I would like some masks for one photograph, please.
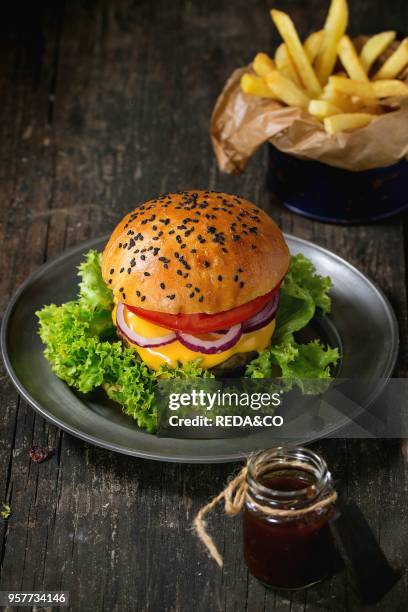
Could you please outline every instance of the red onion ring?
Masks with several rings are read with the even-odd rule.
[[[125,305],[122,303],[118,303],[116,315],[116,323],[122,335],[130,342],[144,348],[151,348],[166,345],[176,340],[176,334],[173,332],[163,336],[148,338],[135,333],[126,323],[124,315]]]
[[[276,314],[279,302],[279,291],[277,291],[269,302],[257,313],[249,319],[243,322],[243,332],[246,333],[250,332],[255,331],[265,326],[272,321]]]
[[[179,331],[176,332],[177,340],[187,348],[195,352],[199,352],[205,354],[217,354],[227,350],[236,344],[242,335],[242,324],[238,323],[227,330],[220,337],[214,340],[203,340],[200,338],[191,334]]]

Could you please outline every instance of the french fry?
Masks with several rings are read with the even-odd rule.
[[[304,43],[304,48],[305,52],[309,59],[312,65],[317,56],[321,45],[324,33],[323,29],[318,31],[314,32],[307,37]]]
[[[315,63],[315,67],[316,73],[321,85],[324,86],[327,82],[329,77],[333,70],[337,56],[337,48],[339,41],[346,31],[348,20],[348,8],[346,0],[332,0],[325,24],[324,29],[324,33],[319,51]]]
[[[347,113],[330,116],[324,119],[324,125],[327,133],[332,135],[345,130],[352,130],[364,127],[372,121],[374,117],[373,115],[366,113]]]
[[[364,100],[368,99],[373,99],[376,97],[374,91],[372,83],[349,79],[344,77],[334,76],[329,77],[329,85],[334,89],[349,96],[356,96]]]
[[[280,11],[272,10],[271,16],[277,28],[287,47],[287,49],[295,65],[301,80],[307,91],[316,96],[320,94],[322,90],[321,86],[312,66],[305,52],[291,18],[286,14]]]
[[[276,97],[266,83],[263,78],[253,75],[246,73],[241,78],[241,88],[245,93],[256,96],[260,97],[271,98],[276,98]]]
[[[361,99],[366,103],[372,101],[376,98],[383,98],[395,96],[408,96],[408,86],[402,81],[396,79],[384,80],[366,83],[359,81],[334,76],[329,79],[330,84],[335,89],[350,96],[356,96]]]
[[[374,93],[377,98],[384,98],[396,96],[408,96],[408,87],[403,81],[395,79],[388,80],[382,80],[376,81],[371,83]]]
[[[301,88],[302,84],[297,73],[295,66],[287,50],[286,44],[282,43],[276,50],[275,55],[275,60],[276,68],[285,76],[293,81],[297,86]]]
[[[361,50],[360,55],[360,61],[367,74],[374,63],[395,39],[396,35],[396,31],[385,31],[369,38]]]
[[[271,71],[275,69],[275,65],[272,59],[265,53],[258,53],[255,57],[253,61],[253,68],[256,73],[259,77],[263,77],[267,75]]]
[[[331,85],[327,84],[320,98],[321,100],[329,102],[334,105],[341,109],[342,113],[351,112],[360,112],[363,106],[362,102],[356,102],[351,99],[348,95],[338,91],[334,89]]]
[[[307,108],[310,100],[306,93],[299,88],[289,79],[276,70],[269,73],[265,78],[267,84],[274,96],[289,106],[301,107],[302,108]]]
[[[393,79],[399,75],[408,63],[408,38],[405,38],[400,44],[396,50],[385,62],[378,72],[373,76],[373,80],[386,79]]]
[[[344,35],[340,40],[338,44],[338,54],[343,65],[351,79],[368,82],[368,77],[352,42],[348,36]]]
[[[343,112],[341,108],[336,106],[330,102],[322,100],[311,100],[309,103],[308,110],[311,115],[321,120],[327,117],[338,114],[342,114]]]

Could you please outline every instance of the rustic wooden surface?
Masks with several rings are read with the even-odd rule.
[[[343,228],[306,221],[285,212],[265,188],[266,150],[259,151],[242,177],[221,176],[216,167],[208,136],[209,113],[226,78],[235,67],[246,63],[258,49],[268,50],[277,40],[268,16],[271,0],[193,1],[74,0],[65,2],[14,3],[3,16],[0,28],[0,208],[0,306],[2,311],[20,282],[47,259],[82,241],[109,231],[134,202],[165,191],[204,187],[237,192],[269,210],[285,230],[331,248],[377,281],[393,303],[400,324],[402,343],[397,375],[408,376],[405,239],[403,221],[394,220],[370,227]],[[288,596],[267,591],[249,576],[241,558],[240,521],[215,514],[210,525],[226,560],[222,573],[208,558],[190,530],[193,515],[208,498],[220,490],[234,466],[171,465],[127,458],[93,447],[59,431],[34,413],[18,396],[2,368],[0,375],[0,500],[13,506],[10,520],[0,523],[1,589],[69,589],[73,611],[234,611],[359,610],[360,606],[345,572],[315,588]],[[400,441],[332,441],[319,444],[343,490],[359,503],[391,562],[403,570],[403,578],[375,609],[383,611],[406,610],[408,597],[408,546],[406,520],[408,501],[408,466]],[[350,3],[353,34],[391,28],[408,31],[408,6],[406,0],[355,0]],[[328,2],[321,0],[280,0],[279,6],[292,12],[302,33],[319,26]],[[36,443],[57,447],[56,457],[38,466],[27,458],[27,448]]]

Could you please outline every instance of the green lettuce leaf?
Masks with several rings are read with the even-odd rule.
[[[272,345],[267,349],[263,351],[247,366],[246,375],[252,378],[282,378],[285,384],[285,389],[290,390],[295,384],[305,393],[316,393],[316,380],[331,380],[331,367],[337,363],[339,357],[338,350],[324,346],[317,340],[306,344],[299,344],[295,342],[277,345]]]
[[[289,269],[280,289],[280,301],[277,314],[276,328],[273,339],[274,344],[286,344],[294,341],[294,333],[304,328],[313,317],[317,307],[325,314],[329,312],[331,303],[328,293],[331,287],[331,278],[323,277],[316,273],[313,263],[300,253],[292,257]]]
[[[103,310],[108,310],[112,311],[113,305],[113,296],[112,292],[107,286],[102,278],[101,267],[101,262],[102,254],[94,250],[90,250],[85,256],[85,258],[78,268],[81,279],[79,286],[79,303],[85,308],[92,310],[96,309]]]
[[[83,393],[87,393],[102,385],[109,397],[120,404],[125,412],[135,418],[139,426],[151,431],[155,429],[156,417],[154,406],[154,374],[140,361],[135,358],[135,352],[129,348],[125,348],[120,341],[110,342],[102,339],[94,333],[100,318],[100,311],[93,311],[83,307],[80,302],[68,302],[60,306],[50,305],[37,312],[40,324],[39,333],[45,347],[44,353],[56,375],[72,387]]]
[[[175,368],[166,365],[162,366],[155,375],[159,378],[173,379],[174,378],[188,379],[197,378],[215,378],[215,375],[210,370],[200,367],[200,359],[182,365],[178,364]]]
[[[288,273],[283,282],[280,291],[280,300],[276,320],[276,327],[271,346],[259,353],[257,357],[249,363],[246,369],[246,375],[252,378],[282,378],[285,383],[287,390],[296,385],[301,388],[304,393],[313,393],[316,389],[316,384],[306,382],[320,379],[327,380],[331,379],[331,367],[337,363],[339,356],[337,349],[326,347],[316,340],[306,344],[300,344],[296,342],[294,334],[304,328],[314,316],[317,308],[326,315],[330,310],[331,304],[329,293],[331,286],[331,279],[317,274],[312,262],[302,255],[298,254],[292,257]]]

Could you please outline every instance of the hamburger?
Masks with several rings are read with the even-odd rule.
[[[281,231],[268,215],[248,200],[230,194],[208,191],[185,191],[164,195],[146,202],[125,216],[112,233],[102,256],[102,277],[114,296],[113,320],[119,335],[151,369],[158,370],[164,365],[174,367],[198,360],[202,368],[216,368],[231,363],[243,362],[270,345],[275,326],[275,319],[279,298],[279,288],[288,270],[290,255]]]

